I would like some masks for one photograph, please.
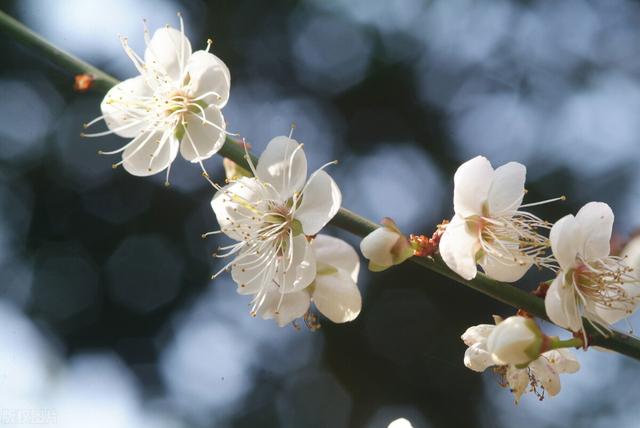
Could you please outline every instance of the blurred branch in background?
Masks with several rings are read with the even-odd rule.
[[[105,92],[111,87],[118,83],[118,80],[104,72],[55,46],[12,17],[0,11],[0,27],[10,36],[29,47],[32,47],[45,54],[47,58],[65,70],[79,75],[86,74],[93,78],[91,85],[97,89]]]
[[[0,28],[14,38],[27,46],[35,48],[45,56],[64,69],[76,74],[87,75],[93,77],[92,87],[99,91],[104,92],[119,82],[118,80],[91,65],[56,47],[22,24],[0,10]],[[526,311],[533,315],[547,320],[543,300],[518,288],[491,279],[480,273],[475,279],[467,281],[448,269],[439,257],[412,257],[413,261],[424,267],[485,294],[501,302]],[[600,346],[640,360],[640,341],[628,335],[618,332],[612,332],[606,337],[593,329],[589,329],[590,344]],[[379,225],[342,207],[331,223],[335,226],[362,237],[375,230]],[[244,168],[249,169],[243,145],[229,138],[219,152],[221,156],[229,158]],[[255,164],[257,160],[253,155],[249,155]]]

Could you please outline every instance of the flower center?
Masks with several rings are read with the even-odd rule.
[[[491,257],[504,264],[513,264],[524,265],[535,264],[539,266],[551,267],[552,258],[544,255],[550,245],[547,238],[538,233],[537,228],[550,228],[548,223],[529,213],[519,211],[514,214],[494,217],[484,216],[473,216],[467,218],[467,227],[477,236],[480,247],[476,258]]]
[[[190,102],[189,101],[190,97],[181,89],[173,91],[169,93],[164,102],[164,114],[167,116],[177,111],[181,111],[188,110]]]
[[[627,311],[631,313],[637,300],[635,296],[631,296],[624,286],[626,284],[640,285],[638,279],[632,274],[633,269],[627,266],[622,258],[614,256],[610,256],[593,261],[588,261],[578,258],[576,267],[568,273],[574,285],[582,296],[595,304],[605,308],[613,308]]]
[[[292,229],[292,227],[294,220],[289,208],[285,206],[271,202],[269,211],[263,215],[263,222],[262,229],[266,230],[265,237],[272,237],[274,236],[281,239],[286,238]]]

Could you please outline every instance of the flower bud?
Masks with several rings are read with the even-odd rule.
[[[544,339],[545,338],[533,319],[520,316],[512,316],[501,322],[493,329],[487,340],[487,350],[492,356],[495,363],[501,365],[507,364],[520,365],[526,365],[540,356]]]
[[[400,231],[391,219],[385,218],[382,222],[383,226],[375,230],[369,234],[361,241],[360,248],[363,255],[370,261],[369,265],[369,269],[376,272],[384,270],[394,265],[401,263],[413,255],[413,251],[407,239]]]

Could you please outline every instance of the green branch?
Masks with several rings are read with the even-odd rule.
[[[94,77],[93,87],[100,91],[106,91],[113,86],[118,83],[117,79],[55,46],[33,31],[21,23],[0,10],[0,29],[16,40],[29,47],[33,48],[44,55],[67,72],[75,74],[90,74]]]
[[[449,269],[439,257],[429,258],[412,257],[412,261],[424,267],[478,291],[508,305],[525,310],[529,313],[543,319],[548,319],[545,312],[543,300],[511,285],[495,281],[480,273],[471,281],[465,280]],[[46,57],[65,69],[73,73],[90,73],[96,78],[94,88],[104,92],[117,83],[116,79],[53,45],[17,21],[0,11],[0,28],[26,45],[35,48]],[[600,346],[640,360],[640,341],[623,333],[615,332],[605,336],[589,328],[590,344]],[[330,224],[362,237],[381,226],[342,207]],[[249,169],[244,148],[235,141],[228,139],[219,154],[232,160],[244,168]],[[250,155],[255,165],[258,159]]]

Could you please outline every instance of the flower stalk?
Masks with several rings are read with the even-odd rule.
[[[575,337],[570,339],[561,340],[556,336],[552,336],[554,337],[549,337],[549,344],[548,342],[549,349],[573,348],[582,348],[584,344],[583,339],[579,337]]]
[[[94,77],[93,90],[105,93],[120,81],[106,73],[55,46],[4,12],[0,11],[0,30],[28,47],[33,48],[63,69],[74,74],[88,74]],[[412,261],[428,269],[469,287],[508,305],[526,310],[529,314],[547,320],[544,303],[542,299],[517,288],[489,278],[481,273],[471,280],[466,280],[448,268],[439,256],[429,257],[411,257]],[[585,319],[586,332],[590,345],[595,345],[615,351],[640,361],[640,341],[634,337],[615,331],[610,331],[605,335],[591,327]],[[341,208],[330,224],[359,236],[364,237],[381,226],[345,208]],[[222,156],[230,159],[245,169],[250,170],[248,155],[255,164],[257,158],[251,154],[246,155],[242,144],[228,137],[218,153]],[[571,347],[582,346],[582,339],[576,338],[563,341],[558,340],[554,347]]]

